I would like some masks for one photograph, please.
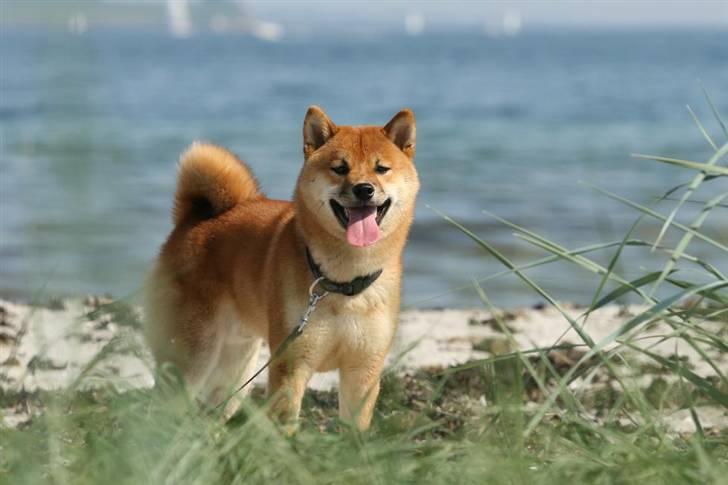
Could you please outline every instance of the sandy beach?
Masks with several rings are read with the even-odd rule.
[[[0,300],[0,390],[5,393],[33,392],[69,388],[82,390],[113,383],[120,391],[154,386],[153,361],[144,344],[141,332],[142,315],[138,308],[103,297],[88,297],[77,299],[59,300],[41,307]],[[419,310],[402,312],[395,344],[389,356],[390,369],[403,375],[422,369],[445,369],[452,366],[511,352],[563,345],[562,350],[550,350],[546,355],[555,367],[570,368],[588,349],[556,308],[538,306],[499,314],[504,330],[492,313],[481,309]],[[644,348],[668,360],[679,360],[696,375],[703,377],[717,376],[716,371],[700,355],[699,350],[706,353],[722,373],[728,373],[728,355],[716,352],[712,346],[699,349],[690,346],[685,339],[663,339],[673,331],[664,321],[654,321],[632,344]],[[656,380],[679,379],[674,373],[662,373],[654,360],[644,354],[621,347],[619,360],[630,364],[618,367],[618,371],[631,378],[641,387],[647,388]],[[629,319],[645,310],[643,306],[610,306],[592,312],[584,327],[597,344]],[[569,387],[580,392],[591,392],[605,386],[616,386],[614,380],[605,378],[605,371],[602,366],[597,372],[587,372],[573,381]],[[706,429],[728,427],[728,416],[722,408],[701,405],[697,410]],[[40,410],[11,405],[2,411],[5,426],[20,426]],[[694,427],[688,409],[676,409],[665,419],[670,427],[679,432],[690,432]],[[338,378],[334,372],[315,375],[309,387],[325,391],[336,386]],[[725,325],[719,322],[704,321],[702,327],[703,331],[720,333]],[[567,304],[563,309],[573,318],[578,319],[585,309]],[[264,372],[254,383],[263,387],[267,377]],[[269,356],[267,350],[260,357],[261,366]],[[604,347],[607,352],[617,344],[612,343]]]

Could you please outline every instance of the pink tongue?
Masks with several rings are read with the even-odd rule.
[[[371,206],[363,207],[349,208],[349,223],[347,229],[347,240],[352,246],[363,247],[373,244],[380,238],[380,230],[376,220],[376,207]]]

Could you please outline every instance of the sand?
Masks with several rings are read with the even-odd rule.
[[[141,313],[139,309],[106,298],[89,297],[81,299],[60,300],[42,307],[0,300],[0,390],[11,392],[62,389],[66,388],[81,389],[112,383],[121,390],[153,387],[153,360],[145,347],[141,333]],[[389,358],[390,366],[396,365],[397,372],[408,372],[421,368],[446,367],[509,352],[516,349],[525,350],[563,344],[584,344],[559,311],[551,307],[535,307],[501,313],[501,321],[506,324],[506,334],[491,313],[482,309],[416,310],[402,312],[395,342]],[[660,340],[673,330],[665,323],[657,320],[642,330],[635,344],[668,359],[680,358],[700,377],[716,376],[716,371],[683,339]],[[585,329],[597,344],[628,320],[646,310],[645,306],[607,306],[590,314]],[[725,410],[702,405],[698,410],[704,425],[721,428],[728,427],[728,417]],[[688,410],[675,409],[668,421],[676,431],[688,432],[695,428]],[[650,358],[636,351],[621,351],[624,359],[636,364],[624,368],[624,372],[632,372],[640,363],[658,368]],[[7,407],[2,414],[5,425],[16,426],[30,418],[30,413]],[[328,390],[337,384],[336,372],[315,375],[309,387]],[[724,375],[728,373],[728,356],[706,346],[704,350]],[[551,355],[557,364],[571,365],[584,351],[566,352]],[[572,388],[599,385],[593,373],[570,383]],[[700,327],[709,332],[718,333],[724,330],[725,323],[704,321]],[[584,312],[583,308],[567,305],[564,310],[575,320]],[[633,376],[647,386],[654,376],[646,372],[643,376]],[[255,385],[264,385],[267,377],[264,372],[256,381]],[[269,356],[267,351],[260,358],[261,366]],[[614,349],[615,343],[610,343],[604,350]]]

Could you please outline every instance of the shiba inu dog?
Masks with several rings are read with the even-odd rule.
[[[316,292],[330,292],[319,304],[307,328],[270,367],[269,384],[272,411],[283,423],[296,423],[307,382],[316,371],[340,370],[339,408],[341,418],[364,430],[369,426],[378,392],[380,375],[398,323],[403,250],[412,220],[419,183],[414,163],[416,130],[414,114],[406,108],[395,115],[385,126],[336,126],[320,108],[312,105],[306,113],[303,129],[303,162],[292,202],[266,199],[248,167],[231,152],[210,144],[193,144],[181,158],[173,213],[174,227],[147,282],[145,303],[148,340],[158,363],[171,362],[178,367],[195,396],[213,406],[222,400],[256,369],[261,341],[267,341],[272,353],[292,331],[307,308],[311,284],[318,280]],[[240,403],[237,399],[228,402],[223,415],[230,417]]]

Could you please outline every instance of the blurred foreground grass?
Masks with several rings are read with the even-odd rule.
[[[201,417],[191,405],[161,390],[118,393],[106,390],[73,394],[47,393],[24,397],[30,404],[43,406],[44,414],[22,430],[3,430],[0,475],[5,483],[489,483],[550,483],[566,480],[570,483],[719,483],[728,471],[728,433],[682,436],[667,432],[659,423],[660,396],[651,397],[644,406],[655,419],[648,423],[620,423],[609,416],[636,413],[618,394],[602,401],[604,420],[560,412],[559,405],[525,438],[524,425],[533,414],[524,403],[516,381],[517,361],[512,359],[456,372],[444,387],[442,376],[422,371],[413,376],[386,378],[372,431],[362,436],[336,420],[335,392],[309,391],[305,404],[301,430],[291,438],[284,437],[262,411],[260,398],[253,399],[246,410],[225,426],[213,419]],[[494,400],[486,408],[473,396],[483,391]],[[694,392],[693,388],[673,389],[676,394]],[[500,373],[497,385],[487,377]],[[5,395],[2,399],[16,399],[20,396]]]
[[[507,341],[513,338],[504,319],[495,317],[506,342],[497,349],[483,343],[495,357],[447,369],[423,369],[407,373],[391,372],[385,376],[372,430],[362,435],[337,420],[337,401],[334,391],[308,391],[300,431],[288,438],[267,417],[262,389],[255,389],[242,412],[226,424],[205,416],[178,391],[180,384],[173,379],[160,382],[154,390],[117,391],[112,377],[91,391],[1,391],[0,407],[23,406],[36,410],[34,419],[17,429],[0,429],[0,482],[11,483],[488,483],[724,483],[728,474],[728,431],[704,430],[698,410],[702,407],[728,408],[728,383],[723,370],[704,349],[728,352],[728,281],[716,265],[690,255],[689,243],[710,244],[728,254],[725,244],[701,230],[710,213],[725,210],[726,189],[703,203],[703,211],[686,225],[676,221],[680,208],[706,184],[726,186],[728,143],[717,144],[695,116],[698,127],[716,154],[706,163],[651,157],[695,172],[691,181],[666,193],[662,199],[678,201],[668,215],[611,193],[603,193],[634,208],[638,218],[623,239],[582,248],[567,248],[507,221],[519,239],[550,253],[542,259],[519,268],[487,242],[449,218],[463,232],[548,303],[561,310],[559,302],[526,274],[529,268],[565,260],[594,275],[594,297],[579,319],[562,313],[582,339],[583,344],[513,352]],[[672,328],[660,341],[684,340],[714,369],[714,377],[700,377],[677,355],[669,359],[633,344],[658,319]],[[637,295],[645,310],[626,319],[624,324],[600,342],[591,339],[587,325],[590,313],[630,294]],[[667,255],[664,267],[628,281],[618,274],[620,255],[626,247],[660,251]],[[664,226],[654,241],[633,239],[632,233],[646,217],[660,220]],[[678,433],[665,424],[665,417],[682,409],[692,418],[694,432]],[[578,383],[598,378],[610,382],[598,392],[585,392]],[[669,230],[681,234],[676,247],[665,247],[662,236]],[[724,323],[718,332],[707,332],[701,325],[706,319]],[[651,359],[651,366],[626,359],[627,350]],[[486,306],[501,316],[484,290],[474,283]],[[647,373],[663,376],[645,387],[638,382]],[[597,264],[589,255],[609,253],[608,265]],[[717,123],[727,141],[728,131],[716,112]],[[97,362],[116,350],[111,346],[102,350]]]

